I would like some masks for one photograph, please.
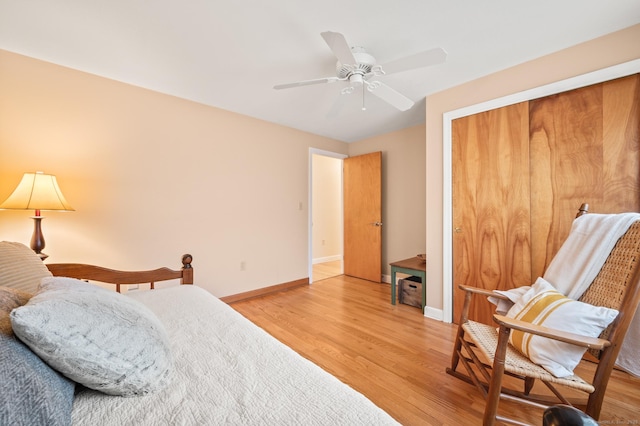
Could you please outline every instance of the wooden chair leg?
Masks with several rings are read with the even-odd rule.
[[[461,325],[459,325],[456,335],[455,340],[454,346],[452,354],[451,367],[450,367],[452,371],[456,371],[459,361],[459,352],[462,347],[462,340],[464,337],[464,331]]]
[[[608,348],[602,355],[599,362],[604,368],[599,366],[593,379],[593,383],[599,383],[595,391],[589,395],[587,405],[585,408],[586,415],[587,414],[598,421],[604,398],[610,376],[614,367],[614,362],[611,361],[616,359],[620,349],[619,345],[616,349]],[[638,271],[634,274],[637,275]]]
[[[459,352],[462,347],[462,340],[464,337],[464,331],[462,326],[468,319],[468,313],[471,302],[472,293],[466,292],[461,316],[460,318],[454,346],[452,355],[451,370],[455,372],[459,362]]]
[[[525,395],[529,395],[535,383],[535,379],[530,377],[526,377],[524,380],[524,393]]]
[[[493,363],[491,380],[487,397],[483,421],[483,426],[492,426],[495,424],[498,406],[500,399],[506,354],[510,330],[511,329],[501,326],[498,332],[499,336]]]

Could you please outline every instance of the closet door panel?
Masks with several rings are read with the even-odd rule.
[[[602,85],[595,85],[530,101],[530,138],[531,174],[532,260],[532,274],[534,278],[542,275],[551,260],[568,235],[572,221],[581,203],[586,202],[595,205],[602,204],[604,193],[602,106]]]
[[[529,186],[528,110],[527,103],[521,103],[459,119],[452,122],[453,196],[453,216],[454,231],[453,240],[454,262],[454,320],[458,320],[462,306],[462,292],[456,288],[460,283],[491,289],[507,289],[522,285],[527,285],[531,283],[529,201],[530,197]],[[486,303],[479,303],[471,307],[470,318],[491,325],[493,309]]]
[[[603,115],[604,179],[605,184],[604,189],[602,206],[593,206],[592,210],[605,213],[613,213],[627,211],[640,211],[640,73],[627,77],[603,83]]]
[[[591,212],[612,213],[627,211],[640,211],[640,78],[638,74],[530,101],[530,125],[532,245],[532,277],[541,276],[570,231],[572,219],[581,203],[589,203]]]

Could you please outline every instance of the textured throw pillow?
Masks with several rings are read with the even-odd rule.
[[[0,287],[0,425],[48,425],[57,426],[70,425],[75,384],[51,368],[17,338],[13,334],[9,317],[11,310],[25,304],[30,299],[30,294],[5,287]]]
[[[603,330],[617,317],[618,311],[603,307],[598,307],[570,299],[561,294],[549,283],[539,277],[536,282],[514,305],[508,312],[507,316],[538,325],[590,337],[598,337]],[[581,359],[586,349],[575,345],[550,339],[516,330],[511,330],[510,343],[532,361],[538,364],[557,377],[565,377],[573,375],[573,371]]]
[[[51,277],[52,275],[40,258],[28,247],[20,243],[3,241],[0,244],[0,286],[4,286],[13,288],[27,292],[33,293],[37,290],[42,278],[47,277]]]
[[[11,311],[11,321],[15,334],[52,367],[71,379],[88,387],[112,395],[128,396],[149,394],[164,388],[169,382],[173,365],[167,333],[158,318],[141,303],[123,295],[71,278],[52,277],[42,279],[41,288],[26,305]]]

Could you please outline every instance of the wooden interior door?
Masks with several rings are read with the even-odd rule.
[[[531,283],[530,244],[529,141],[528,106],[525,102],[453,120],[452,124],[453,220],[453,270],[454,321],[458,322],[463,302],[463,292],[457,288],[460,283],[490,289],[507,289]],[[487,303],[474,303],[470,310],[470,318],[480,322],[490,323],[493,311]]]
[[[344,274],[380,283],[381,277],[381,247],[382,235],[381,199],[382,195],[381,186],[381,168],[382,152],[376,152],[368,154],[343,159],[344,170]]]

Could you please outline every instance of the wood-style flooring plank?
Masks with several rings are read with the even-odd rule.
[[[390,305],[390,286],[339,275],[307,286],[252,299],[233,303],[232,307],[276,338],[366,396],[404,425],[480,425],[485,402],[474,387],[446,374],[444,369],[449,365],[456,326],[427,318],[421,315],[419,309],[406,305]],[[640,380],[620,371],[615,371],[610,382],[601,417],[603,424],[635,424],[640,421]],[[511,416],[515,413],[523,420],[537,425],[541,424],[541,411],[502,403],[500,411]],[[587,377],[594,365],[583,361],[577,371]]]
[[[312,278],[313,282],[316,282],[322,280],[340,275],[342,275],[342,263],[341,259],[336,261],[331,261],[319,263],[314,264],[312,268]]]

